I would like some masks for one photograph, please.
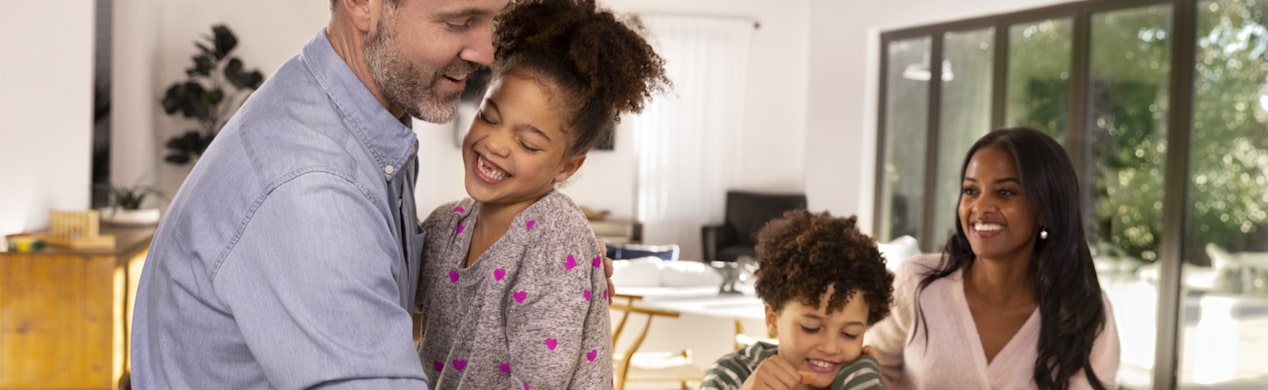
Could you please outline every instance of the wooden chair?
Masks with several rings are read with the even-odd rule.
[[[641,296],[616,294],[610,309],[621,313],[613,334],[615,390],[624,390],[626,382],[678,382],[683,390],[688,390],[690,382],[701,381],[705,372],[693,364],[690,349],[673,352],[638,352],[639,348],[645,340],[654,317],[679,318],[680,312],[635,306],[635,302],[641,300]],[[646,320],[631,344],[622,351],[616,351],[619,347],[618,342],[624,331],[632,314],[646,316]]]

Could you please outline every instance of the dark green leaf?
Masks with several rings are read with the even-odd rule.
[[[192,57],[193,65],[189,68],[186,71],[187,76],[191,77],[204,76],[210,76],[211,72],[215,69],[216,65],[207,54],[200,54]]]
[[[225,58],[236,46],[238,42],[236,37],[232,31],[225,25],[217,25],[213,27],[215,50],[215,58],[218,60]]]
[[[249,89],[253,90],[259,87],[263,80],[263,76],[258,70],[248,71],[244,70],[243,62],[239,58],[235,57],[229,60],[224,69],[224,77],[234,86],[241,89]]]

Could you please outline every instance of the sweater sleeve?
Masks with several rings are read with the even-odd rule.
[[[512,282],[506,315],[510,357],[510,373],[525,389],[606,388],[612,384],[611,338],[606,315],[606,281],[603,277],[602,262],[594,236],[581,214],[561,212],[538,214],[541,218],[525,220],[523,225],[513,224],[511,229],[524,229],[528,234],[521,271]]]
[[[879,366],[877,361],[873,356],[865,354],[847,364],[839,370],[837,375],[832,384],[831,388],[835,390],[881,390],[885,389],[882,383],[882,379]]]
[[[1120,344],[1114,315],[1111,303],[1102,292],[1102,299],[1104,307],[1106,320],[1104,327],[1094,342],[1089,358],[1091,366],[1097,377],[1102,383],[1104,388],[1111,389],[1117,388],[1116,382],[1120,359]],[[1092,389],[1086,375],[1081,371],[1072,377],[1069,384],[1071,389]]]
[[[769,346],[759,342],[721,357],[706,372],[699,390],[734,390],[740,388],[764,357],[762,351]]]
[[[904,349],[910,329],[915,317],[914,312],[915,288],[919,280],[920,263],[917,256],[902,262],[894,282],[894,300],[889,316],[871,327],[866,335],[866,343],[871,346],[878,362],[885,387],[901,387],[903,381]]]

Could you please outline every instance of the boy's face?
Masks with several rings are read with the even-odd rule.
[[[786,303],[780,312],[774,312],[770,305],[766,305],[766,323],[779,340],[778,356],[794,366],[798,371],[815,373],[814,381],[809,385],[813,388],[828,388],[841,366],[858,358],[862,353],[864,333],[867,329],[868,307],[859,291],[854,291],[844,309],[829,314],[827,308],[828,301],[833,291],[831,286],[819,299],[819,307],[812,307],[796,301]]]

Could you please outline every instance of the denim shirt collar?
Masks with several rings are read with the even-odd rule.
[[[388,180],[406,171],[406,165],[416,153],[418,140],[411,127],[412,121],[408,114],[398,118],[391,115],[360,80],[347,64],[334,50],[324,28],[303,49],[303,61],[322,88],[337,108],[341,117],[354,136],[371,154]]]

